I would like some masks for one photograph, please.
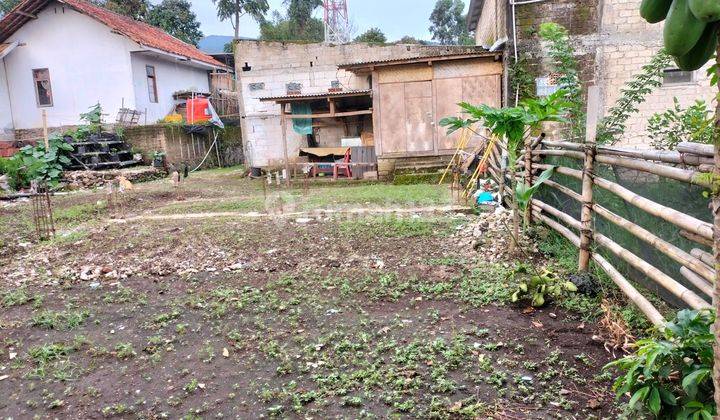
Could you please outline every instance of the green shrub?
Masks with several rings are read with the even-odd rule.
[[[681,108],[677,98],[673,98],[674,102],[674,107],[663,112],[654,114],[648,121],[648,132],[653,147],[665,150],[674,150],[679,142],[695,142],[708,144],[712,142],[714,127],[714,120],[711,116],[711,111],[704,101],[699,100],[685,109]]]
[[[610,363],[605,368],[615,367],[625,372],[614,383],[613,388],[619,397],[627,393],[631,395],[628,408],[635,411],[648,411],[659,418],[696,419],[711,419],[717,413],[713,398],[714,390],[712,379],[714,338],[710,328],[715,318],[715,313],[708,309],[699,311],[683,310],[678,313],[676,319],[668,323],[658,336],[638,341],[636,353]]]

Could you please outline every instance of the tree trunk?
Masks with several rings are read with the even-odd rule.
[[[720,209],[720,197],[718,194],[717,188],[713,187],[712,203],[714,227],[714,246],[715,268],[716,272],[713,299],[713,306],[716,310],[716,314],[720,313]],[[716,407],[720,411],[720,317],[716,316],[716,320],[714,326],[715,338],[713,379],[715,389],[714,396]],[[714,161],[715,163],[713,184],[717,183],[720,176],[720,139],[718,139],[718,133],[720,129],[720,100],[718,100],[716,106],[714,142]],[[716,61],[717,71],[720,70],[720,43],[717,48]],[[718,83],[718,88],[720,93],[720,83]]]
[[[239,39],[239,30],[240,8],[240,1],[236,0],[235,3],[234,30],[234,39],[237,40]]]

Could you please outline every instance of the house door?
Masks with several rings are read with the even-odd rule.
[[[381,154],[398,153],[413,153],[432,152],[434,148],[434,121],[432,97],[432,83],[428,81],[421,81],[417,82],[399,82],[382,84],[380,90],[380,110]]]

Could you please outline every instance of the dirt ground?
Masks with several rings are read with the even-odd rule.
[[[242,171],[230,169],[193,174],[178,192],[165,180],[138,186],[109,209],[105,191],[75,193],[54,198],[58,236],[49,242],[34,242],[29,202],[0,206],[0,307],[0,416],[18,418],[262,418],[614,418],[617,414],[608,376],[601,368],[613,357],[592,336],[600,333],[588,315],[550,305],[537,311],[510,301],[514,260],[506,255],[507,240],[500,228],[503,216],[444,211],[454,203],[445,187],[426,185],[409,186],[324,184],[290,190],[264,189],[260,182],[241,178]],[[530,264],[547,265],[545,258],[527,245]],[[400,214],[372,213],[371,209],[397,209]],[[361,215],[342,211],[367,208]]]

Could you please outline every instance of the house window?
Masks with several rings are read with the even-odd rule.
[[[53,103],[51,85],[50,80],[49,71],[46,67],[45,69],[36,69],[32,70],[34,83],[36,92],[36,99],[39,107],[51,107]]]
[[[694,72],[690,71],[685,71],[678,69],[664,69],[663,72],[663,86],[668,86],[686,84],[694,82],[693,77]]]
[[[156,75],[154,66],[146,65],[146,71],[147,81],[148,87],[149,99],[151,103],[157,103],[158,101],[157,86]]]

